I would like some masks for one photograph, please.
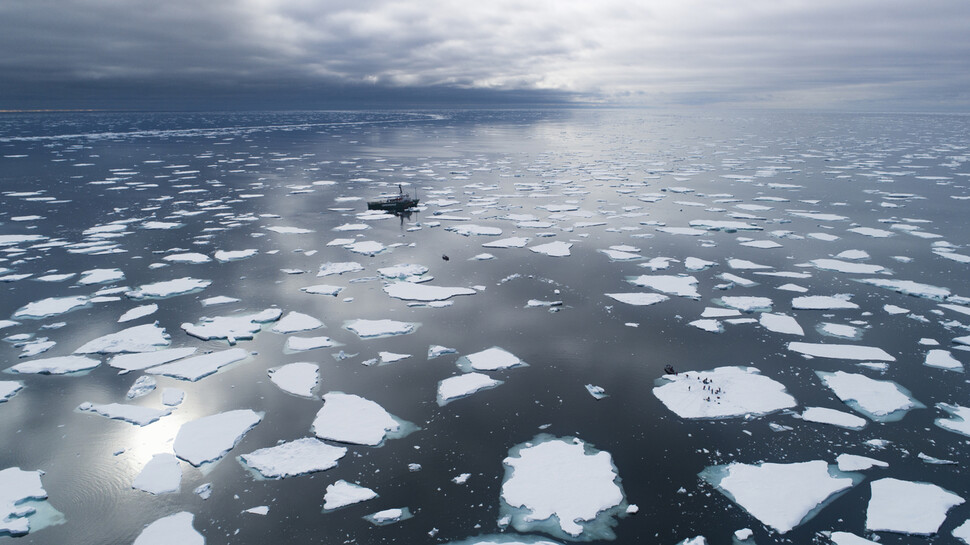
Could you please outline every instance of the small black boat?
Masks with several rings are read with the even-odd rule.
[[[369,210],[383,210],[397,212],[403,211],[414,207],[419,203],[419,198],[415,197],[412,198],[409,193],[403,192],[403,189],[399,183],[399,194],[393,196],[385,197],[372,201],[368,201],[367,205]]]

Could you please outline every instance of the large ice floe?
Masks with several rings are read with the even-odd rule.
[[[205,538],[191,525],[195,516],[191,513],[183,511],[159,519],[146,526],[135,540],[132,545],[164,545],[176,543],[180,545],[205,545]]]
[[[786,533],[810,519],[842,492],[847,490],[863,480],[862,474],[843,472],[822,460],[813,460],[808,462],[747,464],[739,463],[707,467],[700,476],[761,522],[780,533]]]
[[[262,419],[261,415],[249,409],[239,409],[215,414],[199,418],[182,424],[174,440],[173,447],[176,455],[195,466],[200,466],[204,463],[218,461],[242,439],[248,431],[257,425]]]
[[[63,314],[81,308],[89,306],[91,303],[88,296],[80,296],[60,297],[51,297],[32,302],[22,307],[13,313],[13,318],[42,319]]]
[[[881,381],[859,374],[847,373],[843,371],[829,372],[815,371],[823,383],[834,392],[836,396],[850,407],[872,420],[880,422],[888,422],[901,420],[909,410],[926,407],[912,397],[909,391],[892,381]]]
[[[179,491],[182,474],[179,460],[171,453],[161,453],[154,455],[135,478],[132,483],[132,487],[155,495]]]
[[[591,445],[573,437],[559,437],[543,434],[512,448],[504,460],[505,474],[501,489],[500,506],[501,521],[521,532],[542,532],[561,539],[589,541],[604,539],[615,539],[613,528],[617,523],[616,517],[624,516],[628,507],[617,470],[609,452],[597,450]]]
[[[946,518],[946,514],[951,508],[964,503],[965,499],[956,494],[931,483],[905,481],[893,478],[883,478],[871,483],[871,495],[866,514],[866,528],[871,531],[886,531],[916,535],[931,535],[936,533]]]
[[[257,313],[215,317],[211,318],[203,317],[198,324],[184,323],[180,326],[186,333],[203,340],[224,339],[233,344],[238,340],[252,339],[262,328],[263,324],[279,320],[283,312],[279,309],[270,308]]]
[[[314,389],[319,381],[319,367],[317,364],[308,362],[295,362],[284,365],[280,367],[272,368],[267,371],[271,381],[284,391],[302,397],[312,397]]]
[[[787,345],[789,350],[808,356],[835,359],[843,359],[861,361],[882,361],[893,362],[897,359],[878,347],[849,344],[817,343],[791,342]]]
[[[92,369],[100,365],[100,360],[78,355],[71,355],[26,361],[15,365],[7,369],[8,372],[24,374],[40,374],[61,375],[74,373],[78,373]]]
[[[411,301],[420,301],[425,302],[446,300],[456,296],[467,295],[473,295],[478,292],[471,288],[453,287],[432,286],[424,284],[417,284],[409,282],[392,282],[383,287],[384,292],[394,298]]]
[[[328,445],[315,438],[303,438],[297,440],[258,450],[238,456],[240,461],[264,478],[278,479],[327,470],[336,466],[338,462],[347,452],[347,448]]]
[[[245,350],[238,347],[175,361],[146,369],[147,374],[163,375],[182,380],[195,381],[215,373],[221,368],[236,362],[246,359],[249,355]]]
[[[100,337],[86,343],[74,351],[75,354],[93,354],[100,353],[104,354],[142,352],[153,351],[170,344],[170,337],[165,330],[156,323],[146,324],[125,329],[121,331]]]
[[[456,361],[456,365],[462,370],[466,372],[479,371],[494,371],[526,366],[527,364],[515,355],[499,347],[493,347],[488,349],[462,356]]]
[[[375,402],[356,395],[339,392],[329,392],[323,396],[324,405],[317,413],[310,429],[318,438],[345,443],[373,446],[379,446],[387,439],[401,438],[417,429],[415,425],[391,415],[385,409]]]
[[[682,418],[700,419],[705,418],[724,418],[766,414],[793,407],[797,404],[795,399],[787,393],[783,385],[761,374],[756,367],[727,366],[705,371],[692,371],[665,375],[658,379],[653,393],[666,407]]]
[[[438,406],[443,406],[454,400],[465,397],[482,390],[494,388],[504,383],[500,380],[494,379],[484,374],[472,372],[463,374],[445,379],[439,382],[438,387],[437,400]]]
[[[30,530],[30,521],[28,517],[36,511],[36,501],[47,499],[47,493],[42,484],[41,479],[42,471],[25,471],[15,466],[0,470],[0,536],[6,535],[21,536],[28,534]]]
[[[197,292],[203,290],[211,284],[211,280],[196,279],[189,277],[183,277],[176,279],[146,284],[126,293],[127,297],[135,300],[148,299],[163,299]]]

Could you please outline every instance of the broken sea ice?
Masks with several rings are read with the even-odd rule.
[[[200,418],[183,424],[176,435],[173,446],[176,455],[198,467],[204,463],[217,461],[227,453],[244,437],[247,432],[258,424],[263,419],[260,414],[248,409],[241,409],[224,412]]]
[[[869,531],[887,531],[919,535],[931,535],[936,533],[946,517],[947,511],[953,507],[962,504],[965,499],[932,483],[913,482],[890,478],[884,478],[871,483],[871,498],[867,509],[866,526]]]
[[[374,446],[381,446],[386,439],[402,438],[418,428],[412,424],[397,418],[375,402],[356,395],[339,392],[330,392],[323,396],[324,406],[318,411],[310,429],[318,438],[347,443]]]
[[[259,450],[238,456],[240,461],[264,478],[271,479],[279,479],[321,471],[335,467],[339,461],[347,452],[347,448],[328,445],[315,438],[304,438]]]
[[[749,415],[762,415],[793,407],[797,404],[794,398],[787,393],[783,385],[761,374],[756,367],[727,366],[705,371],[695,371],[664,375],[657,380],[657,385],[653,390],[654,395],[669,409],[682,418],[728,418]]]
[[[815,371],[823,383],[834,392],[836,396],[850,407],[875,421],[882,422],[898,421],[904,417],[910,409],[926,407],[911,396],[910,392],[893,381],[883,381],[872,379],[864,375],[848,373],[841,371],[831,372]]]
[[[530,441],[511,448],[508,457],[503,460],[506,470],[501,490],[500,513],[519,532],[540,531],[563,539],[576,540],[616,539],[612,528],[617,524],[616,518],[626,515],[627,504],[617,471],[609,452],[599,450],[577,438],[541,434]]]

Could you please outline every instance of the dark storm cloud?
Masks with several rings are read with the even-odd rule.
[[[33,107],[189,108],[224,107],[317,108],[345,105],[428,105],[458,103],[554,103],[573,100],[658,105],[711,103],[803,107],[881,109],[965,109],[970,103],[970,3],[945,1],[767,1],[705,2],[688,0],[660,2],[546,0],[462,2],[454,1],[180,0],[161,2],[125,0],[3,0],[0,13],[0,108]]]

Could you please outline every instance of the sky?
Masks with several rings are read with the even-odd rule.
[[[0,0],[0,109],[309,109],[357,106],[417,107],[491,105],[611,105],[657,108],[769,108],[866,111],[970,111],[970,2],[959,0],[528,0]]]

